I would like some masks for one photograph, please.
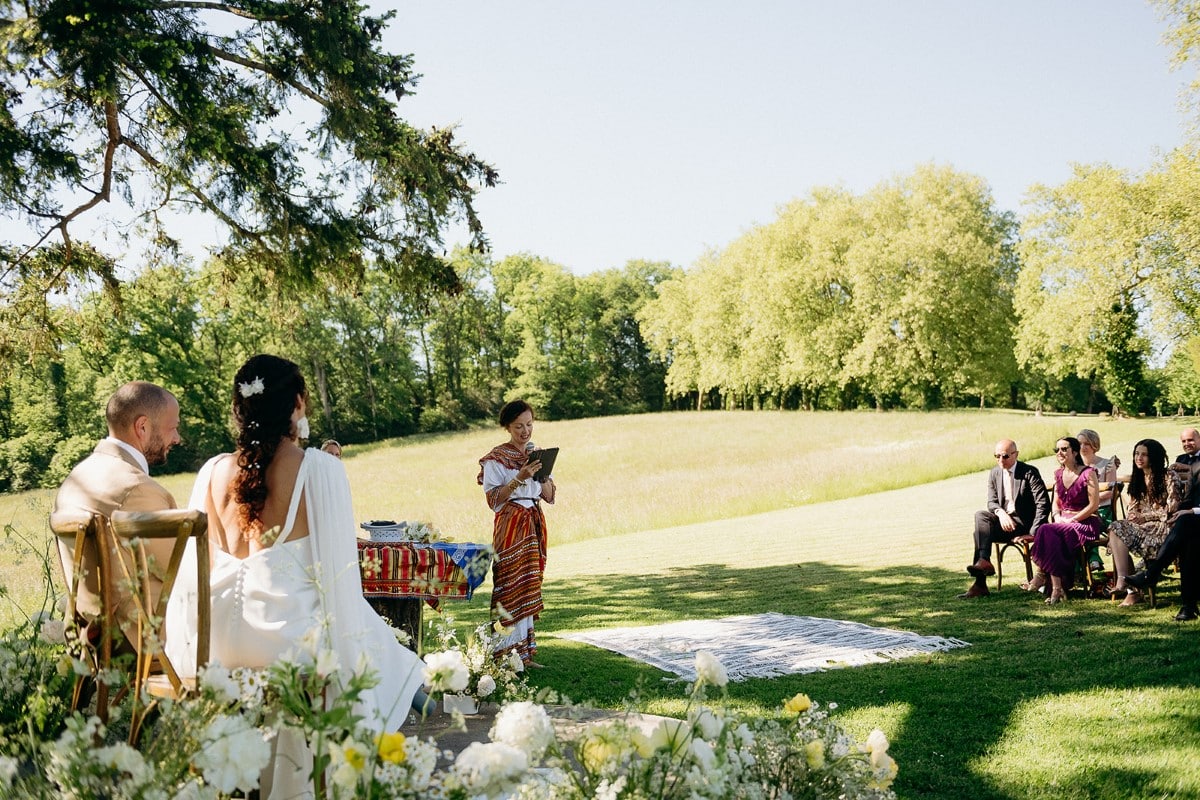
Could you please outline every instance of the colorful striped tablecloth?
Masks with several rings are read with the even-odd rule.
[[[364,597],[371,599],[396,598],[424,599],[436,608],[441,599],[470,599],[474,591],[489,574],[494,556],[492,546],[483,544],[446,542],[421,543],[415,542],[381,543],[358,539],[358,550]]]

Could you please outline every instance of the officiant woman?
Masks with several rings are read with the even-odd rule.
[[[541,590],[546,561],[547,533],[541,502],[554,503],[555,485],[551,477],[541,483],[534,478],[542,464],[538,461],[529,462],[526,454],[534,449],[531,439],[534,423],[533,408],[523,400],[515,400],[503,405],[498,422],[509,433],[510,440],[494,448],[479,461],[481,468],[476,480],[483,488],[487,502],[494,512],[493,546],[496,556],[493,572],[492,615],[508,632],[496,646],[496,654],[514,650],[527,667],[542,667],[534,658],[537,650],[534,626],[543,609]]]

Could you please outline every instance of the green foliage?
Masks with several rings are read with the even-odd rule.
[[[435,256],[444,224],[462,218],[477,244],[483,245],[482,229],[472,204],[476,189],[497,182],[495,170],[457,145],[450,129],[417,130],[397,115],[397,105],[418,81],[410,56],[385,53],[379,43],[391,13],[375,18],[354,0],[237,0],[227,3],[68,0],[21,3],[8,0],[0,6],[0,97],[0,207],[29,221],[38,231],[37,247],[53,234],[61,235],[66,263],[76,264],[71,225],[98,204],[121,201],[125,218],[145,224],[151,240],[169,251],[175,246],[161,211],[202,212],[220,223],[230,235],[226,255],[244,255],[282,284],[311,286],[326,280],[345,285],[357,281],[370,266],[414,288],[455,286],[455,275]],[[65,285],[64,272],[46,275],[30,264],[38,250],[13,248],[5,260],[20,269],[20,279],[43,292]],[[85,271],[111,279],[112,269],[88,266]]]
[[[0,443],[0,491],[22,491],[42,485],[42,480],[51,462],[55,449],[57,438],[54,434],[43,432],[31,432]]]
[[[669,361],[666,384],[672,394],[720,392],[727,405],[759,408],[768,397],[775,406],[835,407],[867,397],[875,405],[938,406],[971,398],[1003,398],[1016,377],[1011,351],[1014,222],[994,208],[990,192],[979,178],[928,165],[856,197],[842,190],[820,189],[781,210],[775,222],[750,231],[721,252],[710,255],[682,279],[667,281],[640,317],[656,355]]]

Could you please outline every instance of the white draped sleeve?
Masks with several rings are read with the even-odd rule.
[[[374,611],[363,597],[357,545],[356,526],[348,481],[342,461],[329,454],[311,447],[306,454],[301,470],[305,494],[312,561],[322,593],[323,615],[343,680],[356,670],[368,668],[374,671],[380,683],[363,695],[356,709],[373,729],[396,731],[406,719],[414,695],[423,682],[423,665],[417,655],[399,643],[389,625]]]

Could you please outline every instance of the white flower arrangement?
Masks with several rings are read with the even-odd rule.
[[[263,380],[259,377],[255,377],[252,381],[240,383],[238,385],[239,392],[243,398],[247,399],[252,396],[265,392],[265,386]]]
[[[685,719],[662,718],[643,728],[644,718],[610,719],[580,725],[581,709],[568,707],[569,724],[559,731],[544,706],[534,702],[508,655],[495,656],[496,636],[486,624],[473,631],[461,647],[453,627],[438,634],[443,650],[425,655],[426,676],[433,691],[465,691],[501,702],[487,741],[471,744],[455,757],[432,741],[398,732],[375,733],[354,709],[376,680],[368,668],[345,674],[325,653],[319,624],[295,649],[294,661],[281,660],[265,670],[227,669],[213,663],[200,673],[197,693],[159,704],[159,712],[145,722],[137,748],[127,744],[130,696],[111,708],[107,726],[87,710],[67,712],[76,673],[90,665],[78,631],[66,624],[62,640],[45,632],[56,616],[44,613],[0,635],[0,796],[32,799],[108,797],[127,800],[224,800],[255,791],[277,737],[301,737],[326,781],[322,800],[391,800],[507,798],[514,800],[714,800],[779,797],[890,799],[897,770],[886,735],[877,729],[860,744],[840,729],[819,705],[801,693],[787,700],[777,718],[747,718],[707,703],[708,691],[723,693],[728,672],[711,653],[699,653]],[[103,678],[119,683],[122,675],[116,668]]]
[[[446,653],[458,653],[467,672],[467,682],[462,688],[440,690],[463,694],[478,702],[500,703],[527,698],[532,694],[523,678],[524,665],[514,651],[496,655],[496,644],[502,637],[487,623],[481,624],[468,634],[464,644],[459,641],[452,616],[447,614],[432,624],[431,636]]]

